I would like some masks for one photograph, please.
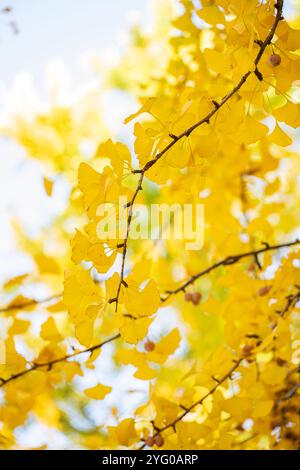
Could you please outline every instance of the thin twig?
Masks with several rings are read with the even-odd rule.
[[[248,257],[257,256],[263,253],[289,247],[295,246],[300,244],[300,240],[296,239],[296,240],[292,242],[275,245],[271,245],[265,244],[264,248],[230,256],[229,256],[215,263],[207,268],[192,276],[185,282],[177,288],[173,290],[169,290],[165,292],[166,296],[161,299],[163,303],[172,295],[174,295],[180,292],[184,292],[187,287],[192,284],[201,277],[222,266],[232,265],[243,259]]]
[[[188,407],[184,407],[181,405],[178,406],[184,410],[181,414],[180,414],[171,422],[161,428],[154,427],[155,432],[152,437],[154,438],[162,433],[167,430],[171,428],[176,432],[176,424],[184,419],[189,413],[193,411],[195,407],[202,404],[208,397],[213,395],[216,390],[222,385],[223,385],[226,380],[231,378],[232,374],[237,370],[243,360],[248,358],[243,354],[239,359],[236,360],[234,365],[230,369],[221,379],[215,379],[216,383],[202,398],[194,403]],[[296,294],[288,296],[292,300],[287,303],[279,314],[279,317],[283,317],[289,311],[291,311],[299,299],[300,292],[298,287]],[[298,384],[287,392],[281,399],[286,400],[294,396],[299,388],[299,384]],[[145,442],[136,450],[141,450],[145,448],[147,444]],[[277,321],[274,328],[278,325],[278,321]]]
[[[163,432],[171,428],[175,429],[177,423],[181,421],[185,416],[192,412],[194,408],[203,403],[209,396],[213,395],[216,390],[228,379],[230,378],[234,371],[236,371],[244,358],[239,358],[227,373],[199,400],[194,403],[189,407],[185,408],[185,410],[177,417],[174,420],[158,430],[154,433],[153,438],[159,435]],[[146,444],[147,443],[143,443],[137,450],[141,450],[145,448]]]
[[[68,355],[63,356],[59,358],[54,359],[50,361],[41,363],[33,363],[32,366],[27,369],[22,370],[22,371],[12,375],[7,379],[0,378],[0,388],[8,383],[21,377],[31,372],[36,370],[41,369],[51,370],[54,365],[68,360],[79,355],[86,353],[90,353],[101,348],[105,345],[117,339],[122,335],[117,334],[100,343],[90,347],[83,350],[77,351]]]
[[[281,311],[277,312],[281,318],[284,318],[285,316],[290,310],[292,308],[300,301],[300,287],[298,286],[296,286],[298,290],[297,291],[295,294],[292,294],[287,296],[287,300],[285,306]]]
[[[141,173],[138,183],[137,187],[130,202],[128,204],[128,210],[127,223],[126,236],[123,245],[121,270],[119,283],[117,291],[116,298],[115,299],[111,299],[111,303],[115,302],[115,309],[117,312],[118,306],[119,298],[122,285],[124,285],[125,264],[127,252],[127,248],[129,237],[132,219],[133,213],[133,206],[140,190],[142,190],[142,184],[144,176],[144,173]]]
[[[26,301],[17,305],[18,304],[12,304],[5,307],[0,308],[0,313],[2,313],[11,311],[18,310],[36,305],[40,305],[41,304],[46,303],[59,298],[62,297],[62,293],[58,293],[60,294],[55,294],[43,299],[38,300],[36,299],[29,299]]]
[[[247,257],[253,256],[254,252],[257,255],[269,251],[294,246],[300,243],[299,239],[295,241],[288,243],[276,245],[271,245],[265,244],[264,248],[258,250],[236,255],[230,256],[212,265],[191,278],[175,290],[166,292],[167,297],[161,299],[162,302],[166,301],[170,296],[184,291],[186,287],[194,282],[201,277],[207,274],[221,266],[233,265],[240,260]],[[34,364],[29,368],[24,370],[19,373],[14,375],[7,379],[0,378],[0,387],[7,383],[24,375],[34,370],[44,368],[50,368],[57,363],[63,362],[86,352],[91,352],[102,347],[104,345],[118,339],[122,335],[118,334],[103,342],[81,351],[76,352],[53,360],[45,363]],[[288,296],[286,304],[283,310],[278,314],[283,317],[290,309],[293,306],[300,300],[300,290],[294,295]],[[49,298],[38,301],[34,301],[34,304],[43,303],[49,301]],[[7,307],[1,310],[6,312],[10,307]],[[22,306],[18,306],[17,308],[22,308]],[[59,294],[54,297],[60,296]]]
[[[185,137],[189,137],[192,132],[200,126],[210,121],[210,120],[227,101],[240,90],[252,73],[258,73],[255,71],[247,71],[241,78],[235,87],[226,95],[222,98],[220,102],[213,101],[214,107],[206,116],[194,124],[177,136],[173,136],[171,142],[161,151],[157,154],[155,158],[146,163],[142,169],[138,170],[134,170],[134,173],[144,173],[148,170],[169,150],[180,140]],[[275,7],[277,11],[273,25],[268,35],[263,42],[259,42],[260,49],[254,61],[254,65],[256,66],[256,70],[265,50],[272,40],[275,34],[279,22],[283,19],[282,15],[283,11],[283,0],[276,0]]]

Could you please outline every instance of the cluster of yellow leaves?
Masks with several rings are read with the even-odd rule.
[[[256,69],[255,59],[274,22],[274,2],[253,0],[202,0],[201,7],[190,0],[181,0],[182,13],[158,28],[156,38],[149,38],[137,30],[133,32],[134,39],[119,71],[110,74],[114,86],[120,86],[120,78],[133,81],[125,88],[141,94],[139,109],[125,119],[125,124],[133,124],[133,156],[126,145],[111,140],[96,142],[94,158],[87,163],[78,151],[82,133],[65,112],[54,110],[47,116],[38,118],[32,127],[17,120],[12,133],[35,158],[43,153],[64,175],[70,154],[79,157],[78,182],[70,195],[70,206],[61,219],[67,225],[81,225],[71,239],[71,263],[63,256],[51,257],[31,246],[25,250],[30,252],[48,288],[56,286],[65,267],[63,300],[47,305],[37,339],[32,318],[38,305],[21,288],[31,277],[21,275],[7,282],[5,288],[13,293],[7,313],[6,366],[0,366],[0,376],[3,380],[4,404],[0,412],[3,433],[25,423],[29,413],[59,428],[62,412],[57,387],[97,367],[96,360],[103,340],[113,344],[111,355],[118,368],[134,369],[134,378],[149,383],[148,398],[124,419],[122,405],[126,403],[127,393],[111,411],[116,426],[97,423],[88,435],[77,437],[86,448],[139,448],[146,445],[168,449],[288,449],[298,447],[297,410],[299,403],[297,368],[299,337],[299,251],[271,251],[211,270],[188,286],[186,294],[199,295],[193,303],[180,290],[166,299],[166,292],[173,291],[194,275],[225,257],[296,239],[299,221],[300,187],[295,175],[299,173],[299,158],[293,144],[300,117],[296,88],[300,69],[299,42],[300,32],[284,20],[280,21],[271,43],[267,45]],[[162,151],[162,156],[145,172],[143,185],[135,201],[205,205],[204,249],[192,252],[185,249],[185,240],[131,240],[127,233],[130,206],[118,207],[120,196],[130,203],[135,194],[139,175],[131,172],[138,166],[140,171]],[[98,382],[84,391],[84,399],[109,400],[112,387]],[[124,231],[119,237],[108,232],[104,240],[99,235],[99,225],[115,217]],[[9,378],[25,370],[34,356],[34,364],[53,364],[37,368],[6,383]],[[135,67],[151,62],[151,69],[132,76],[132,56],[135,52]],[[218,105],[249,71],[247,79],[222,106]],[[65,399],[78,404],[76,383],[72,380],[72,391]],[[165,51],[152,65],[153,51],[151,44]],[[176,141],[179,135],[204,118],[203,124]],[[68,359],[85,349],[80,365]],[[52,194],[52,178],[44,178],[47,195]],[[175,313],[180,329],[169,326]],[[62,227],[64,243],[68,235],[68,230]],[[48,414],[42,411],[42,402],[47,404]],[[109,214],[98,211],[104,204]],[[168,325],[167,333],[160,325]],[[128,398],[132,389],[128,382]],[[215,110],[210,119],[204,119]]]

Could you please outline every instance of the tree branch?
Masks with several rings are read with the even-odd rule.
[[[220,387],[226,380],[230,378],[233,372],[236,371],[240,364],[244,358],[239,358],[227,373],[199,400],[191,405],[190,407],[186,407],[184,411],[176,418],[170,423],[166,425],[162,428],[158,430],[154,433],[153,438],[159,435],[163,432],[171,428],[176,429],[176,424],[180,421],[187,415],[196,407],[200,405]],[[145,443],[139,447],[138,450],[144,449],[147,443]]]
[[[216,263],[197,274],[192,277],[182,285],[173,291],[166,291],[167,297],[161,299],[162,302],[166,301],[170,296],[184,291],[186,287],[194,282],[201,277],[222,266],[232,265],[244,258],[270,251],[294,246],[300,244],[300,240],[296,240],[296,241],[288,243],[276,245],[271,245],[265,244],[264,248],[258,250],[230,256]],[[0,387],[11,381],[16,379],[32,371],[43,368],[51,369],[53,365],[67,360],[87,352],[92,352],[113,341],[121,337],[120,333],[98,344],[84,350],[80,351],[53,360],[45,363],[34,363],[31,367],[11,376],[7,379],[0,378]],[[300,299],[300,291],[298,288],[298,292],[294,295],[288,295],[286,304],[283,310],[278,314],[283,317]],[[13,308],[18,309],[30,305],[44,303],[61,296],[61,294],[56,295],[39,301],[34,300]],[[11,309],[9,306],[0,311],[7,311]]]
[[[90,353],[101,348],[105,345],[118,339],[121,335],[119,333],[107,339],[100,343],[88,348],[57,358],[47,362],[41,363],[33,363],[33,365],[27,369],[12,375],[7,379],[0,378],[0,388],[10,382],[28,374],[29,373],[36,370],[41,369],[51,370],[54,365],[68,360],[72,358],[80,355],[86,353]]]
[[[62,295],[62,293],[58,293],[60,294],[55,294],[48,297],[40,300],[32,299],[28,299],[28,301],[24,301],[24,302],[17,305],[12,304],[5,307],[0,308],[0,313],[2,313],[17,310],[24,308],[29,307],[36,305],[38,305],[49,302],[56,299],[60,298]]]
[[[220,102],[213,101],[214,107],[207,115],[177,136],[172,135],[172,141],[161,151],[157,154],[155,158],[146,163],[141,170],[135,170],[134,172],[144,173],[148,170],[169,150],[179,141],[183,138],[188,136],[196,129],[205,123],[208,123],[210,120],[226,102],[239,91],[246,82],[250,75],[253,73],[257,74],[257,67],[267,46],[271,43],[276,31],[279,22],[283,19],[282,15],[283,11],[283,0],[277,0],[275,3],[275,7],[277,11],[274,22],[269,33],[263,42],[256,42],[260,47],[259,51],[254,61],[256,68],[254,72],[250,70],[244,74],[234,88],[226,95],[222,98]]]
[[[294,294],[292,294],[287,296],[287,301],[285,306],[282,310],[277,312],[281,318],[284,318],[285,316],[290,310],[292,308],[300,301],[300,286],[296,286],[297,290],[298,291]],[[275,327],[273,328],[276,328],[276,324]]]
[[[208,397],[213,395],[216,390],[222,385],[223,385],[226,380],[231,378],[233,372],[237,370],[243,360],[248,358],[245,354],[240,357],[225,375],[220,379],[216,380],[216,384],[199,400],[194,403],[189,407],[179,406],[185,410],[171,422],[161,428],[154,427],[155,432],[152,437],[154,438],[172,427],[176,433],[176,424],[186,417],[197,406],[202,404]],[[287,297],[288,301],[284,307],[280,313],[279,311],[279,317],[284,317],[287,312],[291,310],[300,299],[300,291],[299,286],[295,286],[297,287],[297,292]],[[286,394],[283,399],[288,399],[294,395],[297,391],[300,385],[297,385]],[[147,444],[145,442],[136,450],[141,450],[145,448]],[[278,320],[275,325],[271,329],[274,330],[278,324]]]
[[[121,271],[120,275],[120,279],[117,291],[116,297],[115,299],[111,299],[111,303],[115,302],[115,311],[117,311],[118,307],[119,298],[122,285],[128,286],[126,284],[124,281],[126,254],[127,256],[127,249],[130,231],[133,213],[133,206],[140,190],[142,190],[142,184],[144,177],[143,171],[140,175],[137,187],[130,202],[128,204],[128,210],[127,223],[126,236],[123,244],[122,259]]]
[[[255,256],[267,252],[289,247],[295,246],[300,244],[300,240],[296,239],[296,240],[292,242],[275,245],[271,245],[265,244],[264,248],[230,256],[229,256],[215,263],[209,267],[203,270],[196,274],[191,277],[179,287],[173,290],[169,290],[165,292],[166,296],[160,299],[164,302],[171,296],[176,294],[180,292],[184,292],[186,288],[200,278],[221,266],[225,266],[232,265],[244,258]]]
[[[133,174],[140,174],[140,176],[137,187],[132,199],[128,204],[129,210],[127,221],[127,232],[123,247],[122,258],[122,262],[119,285],[118,286],[116,298],[111,299],[111,303],[115,302],[117,312],[120,293],[124,279],[125,263],[126,259],[128,242],[132,217],[132,208],[138,193],[142,189],[141,186],[146,172],[155,164],[179,141],[185,137],[187,137],[196,129],[205,123],[209,123],[211,118],[217,113],[219,109],[227,103],[242,87],[252,73],[259,74],[257,67],[265,50],[272,40],[279,22],[282,18],[283,8],[283,0],[278,0],[275,4],[275,9],[277,10],[274,22],[269,33],[264,41],[257,42],[260,48],[258,53],[254,61],[255,68],[254,72],[250,70],[242,76],[240,80],[229,93],[222,98],[220,102],[212,101],[214,105],[213,109],[203,118],[177,136],[173,134],[170,135],[172,141],[152,159],[146,163],[142,169],[133,170]]]

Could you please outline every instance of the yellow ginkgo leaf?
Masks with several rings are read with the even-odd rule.
[[[145,165],[150,158],[151,157],[154,144],[154,140],[150,133],[145,129],[143,125],[136,121],[134,128],[135,141],[134,142],[134,149],[139,161],[141,165]]]
[[[27,331],[30,326],[30,322],[26,320],[19,319],[15,319],[12,325],[9,329],[9,333],[12,335],[24,334]]]
[[[273,400],[257,400],[257,402],[255,402],[253,412],[252,414],[253,418],[261,418],[267,416],[271,411],[274,404]]]
[[[36,305],[36,301],[32,299],[26,297],[21,294],[18,294],[6,307],[6,308],[8,312],[12,311],[13,312],[19,310],[17,309],[24,310],[32,310]]]
[[[111,431],[114,435],[116,440],[120,445],[124,446],[128,446],[133,442],[135,441],[137,437],[137,433],[135,429],[135,420],[132,418],[128,418],[124,420],[123,420],[115,427],[109,427],[110,433]]]
[[[88,314],[86,319],[80,322],[75,325],[75,335],[79,342],[86,347],[90,347],[92,344],[93,339],[94,335],[94,323],[95,319],[94,318],[90,318],[89,319]],[[87,313],[91,307],[90,305],[88,308],[87,306],[86,313]]]
[[[89,165],[83,162],[79,165],[78,174],[78,179],[79,187],[83,194],[84,195],[85,207],[89,208],[92,203],[95,199],[99,193],[101,186],[101,175]]]
[[[277,123],[273,131],[269,137],[270,141],[271,142],[279,146],[285,147],[290,145],[292,143],[292,139],[284,132],[278,124]]]
[[[60,269],[59,265],[55,259],[56,258],[48,256],[43,253],[40,252],[34,256],[34,259],[38,267],[40,273],[43,274],[58,274],[60,273]]]
[[[294,128],[297,128],[300,124],[300,104],[289,101],[287,101],[285,105],[281,107],[276,109],[273,113],[274,117],[279,121],[284,122],[288,125]]]
[[[102,157],[106,157],[110,159],[112,167],[119,178],[122,177],[125,166],[125,161],[127,164],[127,171],[130,166],[131,156],[129,151],[126,145],[122,143],[118,142],[115,143],[110,139],[105,142],[99,145],[97,152],[97,156]]]
[[[86,395],[90,398],[98,400],[100,400],[104,399],[106,395],[110,393],[112,389],[110,386],[106,386],[101,384],[99,384],[95,386],[87,389],[84,391]]]
[[[147,362],[147,357],[145,353],[142,353],[134,349],[122,349],[117,351],[117,357],[120,362],[126,365],[133,365],[137,369],[134,376],[142,380],[151,380],[156,376],[158,371],[150,367]]]
[[[166,157],[166,164],[174,168],[183,168],[187,166],[189,160],[192,156],[192,153],[191,144],[188,138],[184,138],[177,146],[173,146],[167,154]]]
[[[224,15],[218,7],[217,5],[210,5],[204,7],[197,11],[197,15],[203,20],[207,23],[211,25],[224,24],[225,18],[224,20]]]
[[[156,370],[150,367],[148,364],[144,363],[139,367],[137,369],[135,373],[134,372],[134,377],[141,380],[150,380],[154,379],[157,375],[158,374],[158,370]]]
[[[58,300],[60,301],[54,303],[54,304],[47,306],[47,310],[52,313],[54,313],[61,312],[65,310],[65,306],[62,300]]]
[[[93,305],[97,306],[104,305],[104,299],[101,287],[92,280],[89,272],[80,267],[75,267],[77,268],[65,272],[64,291],[63,301],[74,324],[79,324],[87,318],[89,318],[86,313],[89,306]]]
[[[22,274],[24,275],[19,275],[12,278],[5,282],[5,283],[3,286],[4,289],[9,289],[13,287],[15,287],[23,283],[23,282],[27,277],[28,279],[29,274]]]
[[[262,381],[268,385],[277,385],[283,382],[287,374],[287,371],[285,367],[282,367],[272,362],[265,366],[263,371],[261,375]]]
[[[156,285],[154,281],[150,280],[147,284],[141,291],[137,291],[132,289],[128,289],[128,300],[125,305],[131,315],[138,317],[149,316],[153,315],[157,310],[160,304],[160,296]]]
[[[150,324],[152,323],[153,319],[148,317],[146,318],[138,318],[122,317],[121,323],[119,327],[120,333],[122,337],[127,343],[132,344],[137,344],[140,340],[144,339],[148,332]]]
[[[268,133],[269,129],[267,126],[249,116],[246,116],[241,126],[237,133],[233,136],[234,140],[244,144],[250,144],[255,143],[262,139]]]
[[[230,58],[226,56],[226,55],[211,49],[206,49],[203,54],[208,67],[217,73],[222,74],[227,72],[231,70],[231,65]]]
[[[128,123],[140,115],[140,114],[145,113],[150,111],[152,107],[156,100],[157,99],[153,97],[148,99],[147,99],[143,105],[137,112],[132,114],[129,116],[124,120],[124,124],[126,124]]]
[[[77,264],[81,262],[87,258],[87,254],[89,247],[90,249],[91,244],[88,239],[81,231],[77,230],[75,235],[71,241],[72,255],[72,261],[76,264]]]
[[[175,329],[171,331],[168,335],[162,338],[155,346],[154,350],[147,354],[147,359],[150,361],[155,362],[160,364],[164,363],[168,356],[174,353],[178,347],[180,343],[181,339],[179,331],[176,327]]]
[[[55,322],[53,318],[49,317],[47,321],[42,325],[41,330],[40,336],[46,341],[56,342],[61,341],[62,337],[58,330]]]
[[[54,182],[50,179],[46,177],[44,177],[43,180],[43,184],[47,195],[50,196],[52,195],[53,187]]]
[[[278,191],[278,190],[280,187],[280,179],[279,178],[275,179],[273,183],[268,184],[265,190],[265,195],[269,195],[273,194]]]

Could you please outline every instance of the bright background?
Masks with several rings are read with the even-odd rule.
[[[37,102],[46,101],[49,94],[49,77],[57,76],[61,82],[65,80],[65,98],[68,99],[68,86],[70,91],[79,90],[93,79],[89,62],[90,56],[97,55],[111,61],[121,53],[126,41],[126,31],[136,20],[148,26],[151,10],[148,0],[13,0],[6,2],[1,1],[0,9],[9,6],[13,9],[10,13],[0,13],[0,62],[1,66],[0,85],[0,122],[9,112],[26,108]],[[52,198],[47,198],[41,182],[40,172],[37,163],[27,158],[23,149],[6,139],[0,136],[0,282],[16,274],[26,271],[26,261],[20,253],[16,252],[13,234],[9,221],[14,217],[19,218],[29,232],[34,234],[48,218],[61,210],[64,204],[63,188],[58,189]],[[112,96],[105,104],[110,114],[110,122],[115,134],[119,133],[125,110],[131,111],[131,103],[127,102],[124,96]],[[128,131],[122,126],[122,134]],[[122,117],[118,112],[122,108]]]
[[[49,76],[58,76],[60,81],[65,81],[65,99],[68,100],[68,94],[75,93],[95,79],[89,65],[89,58],[94,54],[110,60],[122,53],[126,39],[126,32],[131,24],[138,19],[148,28],[151,21],[151,8],[148,0],[14,0],[6,2],[0,0],[0,9],[8,6],[12,6],[12,12],[8,14],[0,13],[0,123],[3,122],[8,112],[29,107],[35,102],[47,104],[49,93]],[[63,209],[66,195],[63,186],[58,188],[50,199],[45,195],[38,163],[26,157],[24,149],[0,136],[0,282],[22,272],[26,272],[27,260],[16,249],[10,222],[13,217],[17,217],[33,236],[51,217]],[[121,402],[123,415],[125,418],[132,405],[143,398],[147,392],[141,382],[130,377],[130,384],[134,392],[131,400],[124,404],[122,395],[128,388],[128,370],[113,375],[109,372],[113,369],[110,354],[110,348],[106,348],[101,355],[101,371],[95,372],[99,381],[111,385],[118,384],[114,389],[118,395],[111,393],[108,405]],[[105,104],[109,122],[115,136],[121,135],[123,139],[130,140],[130,128],[123,129],[122,122],[123,117],[135,109],[136,104],[122,95],[117,92],[111,94]],[[68,448],[67,438],[53,430],[30,426],[19,438],[19,442],[29,446],[33,442],[38,445],[48,441],[50,448]],[[94,410],[98,420],[105,420],[109,409],[101,405]],[[95,376],[87,377],[85,388],[94,384]],[[286,14],[291,11],[294,1],[286,2]],[[168,330],[172,327],[171,316],[168,316]],[[18,33],[13,32],[17,27]]]

